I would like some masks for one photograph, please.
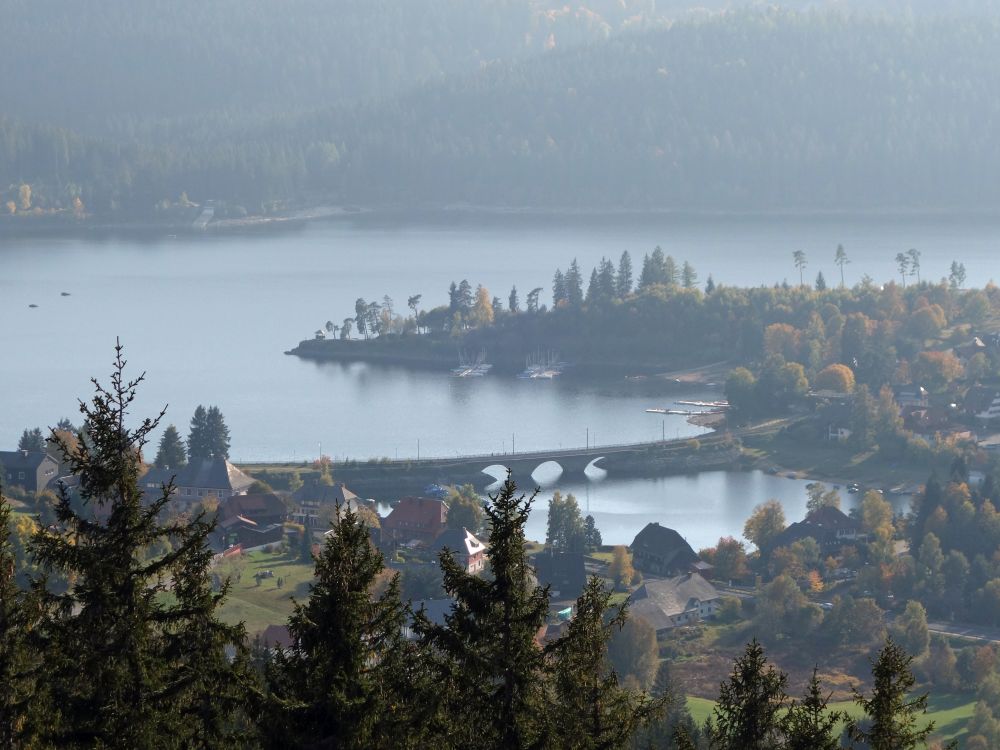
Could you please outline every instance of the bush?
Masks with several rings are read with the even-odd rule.
[[[715,619],[721,623],[731,623],[736,622],[742,618],[742,604],[741,600],[735,597],[727,597],[723,598]]]

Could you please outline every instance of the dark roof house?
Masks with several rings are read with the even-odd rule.
[[[637,535],[630,546],[633,557],[633,567],[645,574],[663,576],[675,576],[687,572],[700,558],[682,536],[675,530],[662,526],[657,522],[647,524]]]
[[[291,499],[296,503],[304,505],[314,505],[327,504],[348,506],[353,502],[358,502],[360,498],[343,483],[339,482],[330,485],[316,482],[302,486],[291,495]]]
[[[552,599],[575,599],[581,594],[586,584],[587,578],[583,553],[554,552],[550,550],[545,550],[536,556],[533,561],[538,582],[542,585],[549,585]]]
[[[57,479],[59,464],[44,452],[16,451],[0,451],[0,464],[2,484],[10,486],[18,486],[29,492],[34,493],[44,490]]]
[[[162,485],[173,479],[176,490],[174,498],[182,502],[193,503],[207,496],[214,496],[220,500],[236,495],[243,495],[255,481],[224,458],[208,459],[187,465],[179,470],[151,468],[141,480],[146,495],[157,495]]]
[[[770,546],[775,549],[779,547],[787,546],[807,537],[813,538],[825,552],[835,551],[844,545],[868,538],[863,530],[860,522],[832,506],[824,506],[809,513],[804,520],[792,524],[776,536]]]
[[[288,512],[283,499],[272,493],[234,495],[223,502],[220,509],[219,515],[221,522],[236,517],[243,517],[249,519],[262,526],[282,523],[286,520]]]
[[[996,387],[980,386],[974,386],[967,391],[963,404],[963,408],[968,415],[982,420],[991,420],[1000,418],[1000,391]]]

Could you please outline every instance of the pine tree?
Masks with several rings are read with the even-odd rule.
[[[687,727],[683,724],[676,724],[673,729],[671,739],[676,750],[697,750],[697,747],[690,734]]]
[[[212,615],[204,608],[199,615],[189,610],[190,602],[171,604],[164,600],[165,579],[172,574],[175,590],[183,596],[185,577],[196,573],[195,559],[203,565],[200,576],[207,575],[208,553],[204,549],[208,528],[204,523],[163,525],[157,520],[171,498],[172,486],[147,506],[138,483],[142,450],[164,414],[142,421],[135,429],[125,423],[143,377],[126,380],[123,348],[118,345],[109,389],[94,380],[95,394],[90,403],[81,403],[86,438],[73,448],[57,435],[54,439],[78,481],[75,497],[62,485],[55,509],[59,531],[40,527],[32,542],[32,551],[42,570],[74,582],[65,594],[44,590],[44,579],[33,582],[42,600],[42,618],[31,644],[45,666],[39,673],[39,720],[30,726],[33,741],[43,746],[130,748],[161,747],[174,741],[196,719],[188,714],[190,681],[188,675],[199,666],[168,648],[171,640],[198,640],[187,624]],[[205,693],[227,690],[229,677],[204,685]],[[153,549],[170,551],[154,557]]]
[[[210,454],[207,419],[207,411],[204,406],[200,405],[196,408],[191,421],[187,443],[187,451],[188,459],[192,464],[208,459]]]
[[[686,289],[693,289],[696,287],[698,280],[697,274],[693,266],[688,261],[684,261],[681,273],[681,280],[682,286]]]
[[[517,494],[516,484],[508,477],[486,508],[490,533],[487,551],[492,576],[482,577],[467,573],[447,550],[441,556],[445,589],[455,602],[443,626],[434,625],[418,615],[416,625],[423,645],[441,656],[435,665],[441,696],[440,714],[449,718],[449,743],[455,747],[518,748],[541,746],[548,736],[550,717],[545,686],[546,664],[543,652],[534,640],[548,613],[548,590],[530,583],[524,530],[533,500]]]
[[[786,700],[785,687],[788,677],[767,663],[762,645],[755,639],[746,648],[744,654],[737,658],[730,678],[720,686],[720,697],[714,710],[710,734],[712,750],[770,750],[781,745],[780,716]]]
[[[600,298],[606,301],[615,298],[617,291],[617,285],[613,261],[602,258],[599,268],[597,285]]]
[[[561,269],[557,269],[554,275],[553,282],[553,306],[558,307],[560,303],[568,300],[568,295],[566,282],[566,278]]]
[[[175,426],[171,424],[167,426],[160,440],[154,464],[159,468],[168,468],[176,470],[185,466],[187,461],[185,446]]]
[[[846,719],[847,715],[842,712],[828,710],[829,694],[824,697],[818,678],[818,668],[815,668],[801,703],[794,701],[785,716],[783,722],[786,750],[838,750],[841,745],[837,728],[840,721]]]
[[[665,701],[652,699],[643,693],[623,688],[607,662],[607,645],[613,631],[622,627],[627,617],[627,605],[623,603],[616,608],[610,605],[611,592],[597,576],[591,578],[576,603],[576,612],[568,627],[566,634],[550,647],[554,657],[554,702],[553,708],[555,744],[567,748],[598,749],[623,747],[639,727],[663,709]]]
[[[513,285],[508,298],[508,308],[510,313],[516,314],[520,311],[518,294],[516,285]]]
[[[577,260],[574,258],[565,276],[565,280],[567,300],[571,306],[576,307],[580,306],[584,301],[582,275]]]
[[[587,515],[584,521],[584,540],[586,551],[592,552],[596,551],[602,546],[603,542],[600,531],[596,526],[595,518],[591,515]]]
[[[633,268],[630,254],[627,250],[622,253],[620,258],[616,278],[616,291],[619,298],[624,299],[631,293],[633,284]]]
[[[24,725],[33,691],[28,680],[28,665],[25,639],[28,631],[28,598],[19,588],[16,582],[15,556],[10,537],[10,507],[0,488],[0,747],[7,748],[17,747],[17,741]]]
[[[216,406],[211,406],[208,411],[206,417],[206,426],[208,457],[215,459],[229,459],[230,433],[220,409]]]
[[[19,439],[18,446],[18,451],[39,452],[45,452],[45,440],[39,427],[31,429],[25,429]]]
[[[259,677],[252,667],[244,625],[228,625],[218,620],[217,613],[228,591],[229,581],[217,592],[213,591],[209,572],[213,554],[206,541],[214,526],[199,516],[189,528],[188,535],[191,540],[172,567],[173,591],[177,605],[165,630],[164,638],[167,662],[174,668],[171,688],[176,704],[177,720],[172,739],[182,747],[225,748],[248,745],[255,739],[257,712],[262,703]],[[232,658],[227,653],[227,648],[233,650]]]
[[[601,296],[598,273],[597,268],[593,268],[590,277],[585,299],[588,305],[596,302]]]
[[[705,291],[706,295],[711,295],[715,290],[717,288],[713,278],[710,274],[706,283]]]
[[[267,722],[266,731],[274,733],[270,742],[297,746],[359,748],[395,746],[408,725],[407,702],[416,696],[404,694],[408,646],[401,637],[407,614],[400,600],[398,575],[394,577],[383,595],[373,598],[372,589],[384,568],[381,554],[370,543],[367,526],[350,508],[334,516],[332,531],[315,562],[315,580],[306,603],[296,603],[288,625],[294,647],[276,655],[272,678],[272,690],[281,708],[279,719]]]
[[[698,729],[687,707],[685,687],[674,672],[670,660],[662,660],[659,665],[651,692],[652,696],[662,702],[665,711],[648,726],[634,737],[633,748],[663,748],[663,750],[678,750],[689,747],[695,747],[699,734]]]
[[[873,750],[909,750],[923,746],[924,742],[933,732],[934,723],[930,722],[922,728],[917,729],[918,715],[926,714],[928,697],[926,693],[912,698],[908,695],[916,683],[910,667],[914,657],[909,655],[889,637],[875,659],[872,668],[873,684],[871,696],[867,697],[855,690],[855,703],[866,713],[867,721],[851,720],[848,724],[848,731],[853,741],[866,743]]]
[[[680,277],[677,264],[673,257],[669,255],[667,255],[663,262],[663,274],[664,282],[669,286],[674,287],[678,285]]]

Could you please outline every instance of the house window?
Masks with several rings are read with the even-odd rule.
[[[25,473],[22,471],[18,473],[18,479],[20,480],[24,480],[25,476]]]

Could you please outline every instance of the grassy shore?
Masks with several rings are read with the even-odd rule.
[[[744,457],[755,466],[838,484],[858,483],[869,487],[886,488],[902,485],[911,486],[924,484],[934,468],[946,475],[949,467],[945,463],[938,466],[926,463],[903,460],[887,460],[874,451],[857,453],[842,445],[805,441],[785,432],[773,435],[757,434],[749,435],[743,438]]]

